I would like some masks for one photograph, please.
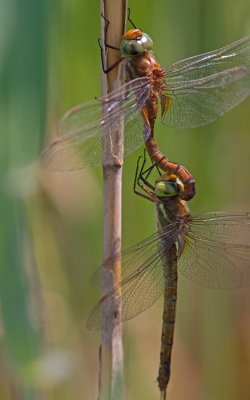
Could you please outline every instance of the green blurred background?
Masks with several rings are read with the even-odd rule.
[[[0,62],[1,144],[0,148],[1,200],[0,282],[1,316],[0,399],[92,400],[97,398],[98,350],[100,334],[87,331],[85,327],[86,317],[100,293],[89,284],[90,277],[102,260],[102,168],[66,173],[49,173],[39,171],[36,160],[43,147],[56,137],[57,124],[66,110],[100,95],[100,55],[97,39],[100,35],[100,14],[98,2],[71,0],[54,1],[2,0],[0,7]],[[250,400],[250,288],[229,291],[217,291],[201,287],[179,276],[177,316],[172,364],[172,374],[167,397],[172,400]],[[250,98],[246,101],[217,121],[202,128],[184,131],[172,130],[157,123],[157,139],[160,149],[172,160],[183,164],[197,179],[197,195],[190,205],[193,213],[212,211],[250,211],[250,188],[248,176],[250,169]],[[130,0],[129,5],[133,22],[150,35],[154,41],[154,49],[163,67],[183,58],[221,47],[250,34],[250,4],[248,0],[214,0],[152,1]],[[124,400],[150,400],[160,398],[156,380],[159,362],[162,298],[150,309],[135,319],[124,324],[124,357],[125,367]],[[143,153],[141,149],[125,160],[123,180],[123,248],[136,243],[155,231],[155,212],[151,204],[134,195],[132,189],[136,160]]]

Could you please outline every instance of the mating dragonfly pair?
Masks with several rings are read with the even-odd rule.
[[[158,111],[158,103],[160,99],[162,122],[167,126],[181,128],[197,127],[211,122],[235,106],[250,94],[250,36],[242,39],[221,49],[183,60],[163,69],[151,51],[153,43],[149,36],[135,27],[123,35],[120,49],[105,43],[105,46],[121,51],[122,55],[116,64],[123,61],[126,65],[126,84],[103,98],[74,107],[62,119],[59,126],[59,132],[62,136],[50,144],[41,155],[42,169],[53,171],[65,171],[78,169],[89,166],[109,164],[112,160],[108,155],[102,160],[103,146],[103,135],[109,135],[112,141],[116,140],[117,125],[120,117],[124,117],[124,156],[128,155],[145,143],[148,154],[155,165],[164,171],[153,186],[148,180],[153,167],[145,170],[145,158],[140,171],[138,163],[135,184],[135,193],[137,183],[141,190],[140,195],[156,204],[159,227],[158,231],[145,240],[103,264],[107,268],[112,270],[112,263],[120,259],[122,264],[122,278],[117,287],[98,302],[89,317],[87,324],[88,328],[93,330],[101,328],[101,313],[116,315],[114,308],[114,299],[117,292],[121,293],[122,307],[120,319],[124,321],[133,318],[151,306],[164,291],[164,304],[161,357],[158,379],[159,388],[164,399],[169,378],[177,293],[177,267],[186,277],[199,284],[215,288],[234,288],[250,284],[250,213],[209,213],[192,216],[186,203],[195,196],[195,181],[189,172],[181,165],[171,162],[159,151],[154,136],[154,126]],[[99,282],[101,270],[95,274],[95,279]],[[104,72],[109,72],[112,66]]]

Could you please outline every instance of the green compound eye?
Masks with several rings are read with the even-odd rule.
[[[123,55],[128,56],[137,56],[141,54],[145,51],[143,44],[139,41],[135,40],[123,40],[120,46],[120,50]]]
[[[178,184],[175,180],[174,182],[168,181],[159,181],[155,186],[155,194],[160,197],[173,196],[177,195],[179,193],[179,189]]]
[[[153,46],[153,42],[151,38],[147,34],[142,32],[141,36],[135,39],[131,39],[127,38],[122,41],[120,46],[120,50],[123,55],[128,56],[137,56],[141,54],[146,50],[151,50]]]
[[[145,50],[151,50],[153,47],[153,42],[149,35],[143,32],[142,35],[141,42],[142,40],[143,45]]]

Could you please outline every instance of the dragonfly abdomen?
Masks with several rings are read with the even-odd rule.
[[[163,398],[165,398],[167,385],[170,378],[170,371],[171,355],[173,343],[173,339],[175,319],[176,311],[177,289],[177,251],[176,246],[177,245],[173,244],[166,258],[166,267],[167,269],[166,274],[166,278],[164,294],[164,303],[163,320],[161,342],[160,364],[159,369],[157,381],[160,390],[163,394]]]
[[[149,136],[153,136],[154,128],[154,126],[156,119],[158,111],[158,94],[157,92],[153,92],[149,98],[146,103],[146,109],[147,117],[149,124],[151,128],[151,135]]]

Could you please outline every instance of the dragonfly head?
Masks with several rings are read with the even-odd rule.
[[[179,192],[183,190],[183,186],[179,179],[173,174],[171,174],[167,173],[162,175],[156,180],[155,187],[155,193],[159,198],[166,197],[175,196],[179,194]]]
[[[149,35],[143,32],[139,29],[132,29],[128,31],[122,36],[122,40],[120,46],[120,50],[123,55],[132,57],[140,55],[145,51],[151,50],[153,46],[153,42]]]
[[[191,214],[185,201],[180,198],[180,195],[183,191],[183,185],[177,177],[177,176],[171,173],[165,173],[156,180],[154,193],[155,193],[159,201],[154,202],[156,203],[159,224],[162,228],[167,225],[173,222],[177,221],[177,219],[181,219],[185,216]]]

